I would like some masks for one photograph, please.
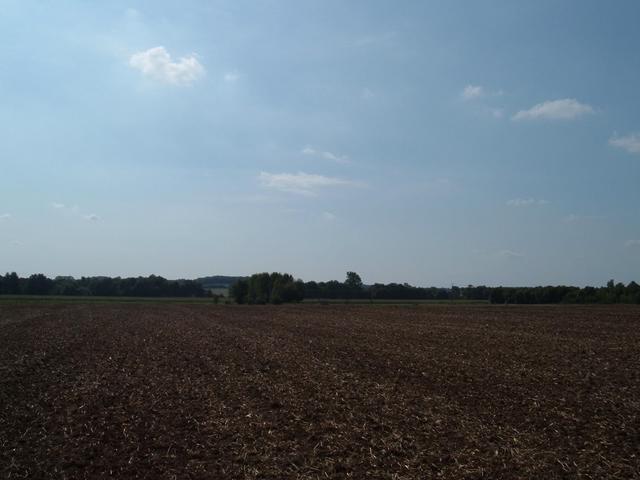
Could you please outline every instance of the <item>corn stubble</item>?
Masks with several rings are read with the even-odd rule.
[[[37,304],[0,305],[0,478],[59,479],[425,479],[471,479],[640,478],[640,307],[595,307],[383,306],[344,305],[236,306],[125,304]]]

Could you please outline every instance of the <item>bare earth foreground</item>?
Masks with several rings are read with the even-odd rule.
[[[0,303],[0,477],[39,479],[255,479],[385,479],[466,478],[471,479],[640,478],[640,307],[346,306],[315,305],[260,307],[162,304],[55,304],[32,302],[20,304]]]

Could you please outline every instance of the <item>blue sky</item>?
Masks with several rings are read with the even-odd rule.
[[[2,0],[0,19],[0,270],[54,275],[161,275],[171,278],[284,270],[306,280],[342,279],[347,269],[359,272],[365,282],[407,282],[419,285],[470,285],[603,284],[610,278],[626,282],[640,279],[640,30],[638,1],[427,2],[351,1],[58,1]]]

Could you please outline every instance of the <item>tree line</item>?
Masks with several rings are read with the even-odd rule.
[[[596,304],[631,303],[640,304],[640,285],[634,281],[626,285],[620,282],[616,283],[612,279],[603,287],[586,286],[582,288],[569,286],[524,287],[520,288],[508,287],[496,287],[489,289],[489,302],[496,304],[508,303],[519,304],[546,304],[559,303],[582,304]]]
[[[640,303],[640,285],[633,281],[627,285],[611,280],[603,287],[546,286],[528,287],[494,287],[469,285],[465,287],[453,286],[449,288],[427,287],[416,287],[405,283],[401,284],[397,283],[364,285],[356,273],[348,271],[346,281],[310,282],[305,283],[305,298],[318,299],[327,299],[414,300],[484,301],[496,304],[551,304],[558,303],[585,304]]]
[[[136,297],[202,297],[209,296],[209,292],[204,289],[201,284],[193,280],[168,280],[160,276],[152,275],[147,277],[115,278],[103,276],[75,278],[61,276],[51,279],[42,274],[35,274],[23,279],[13,272],[0,277],[0,294],[17,295],[51,295],[74,296],[113,296]]]
[[[474,286],[442,288],[434,287],[421,287],[397,283],[365,285],[357,273],[348,271],[344,281],[304,282],[287,273],[268,273],[264,272],[245,277],[234,277],[234,282],[229,289],[229,296],[238,304],[276,304],[301,301],[305,299],[366,300],[445,300],[452,301],[467,300],[484,301],[496,304],[549,304],[560,303],[585,304],[640,303],[640,285],[633,281],[626,285],[612,280],[602,287],[545,286],[531,287],[502,287]],[[22,279],[14,272],[0,276],[0,294],[13,295],[121,296],[128,297],[219,297],[211,293],[199,280],[169,280],[153,274],[147,277],[113,278],[104,276],[75,278],[61,276],[51,279],[40,273]]]
[[[346,279],[342,282],[335,280],[324,282],[294,280],[290,274],[268,273],[256,274],[233,285],[230,292],[237,303],[280,303],[305,299],[328,300],[374,300],[459,301],[483,301],[495,304],[594,304],[631,303],[640,304],[640,285],[632,281],[627,285],[611,280],[603,287],[546,286],[530,287],[494,287],[469,285],[465,287],[453,286],[449,288],[429,287],[417,287],[405,283],[401,284],[397,283],[365,285],[358,274],[354,272],[347,272]],[[288,295],[282,296],[280,292],[283,284],[287,285]]]

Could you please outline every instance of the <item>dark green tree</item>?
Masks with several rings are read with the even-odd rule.
[[[20,279],[15,271],[10,273],[6,273],[3,280],[3,288],[2,293],[7,294],[21,294],[20,287]]]
[[[344,283],[345,288],[347,294],[349,298],[359,298],[363,296],[363,288],[364,286],[361,278],[356,272],[350,271],[346,273],[346,279]]]
[[[50,293],[53,287],[54,283],[53,281],[42,274],[32,274],[27,280],[25,289],[25,293],[31,295],[46,295]]]
[[[304,284],[301,280],[296,281],[291,274],[277,272],[269,273],[264,272],[252,275],[246,280],[239,280],[230,288],[230,294],[237,303],[262,304],[270,303],[277,304],[288,302],[295,302],[303,300],[304,296]]]
[[[504,304],[506,299],[505,300],[505,295],[502,287],[498,287],[491,289],[490,298],[490,302],[493,304]]]
[[[248,296],[249,284],[248,280],[244,279],[240,279],[233,284],[230,288],[229,292],[234,301],[239,304],[243,304],[248,302]]]

